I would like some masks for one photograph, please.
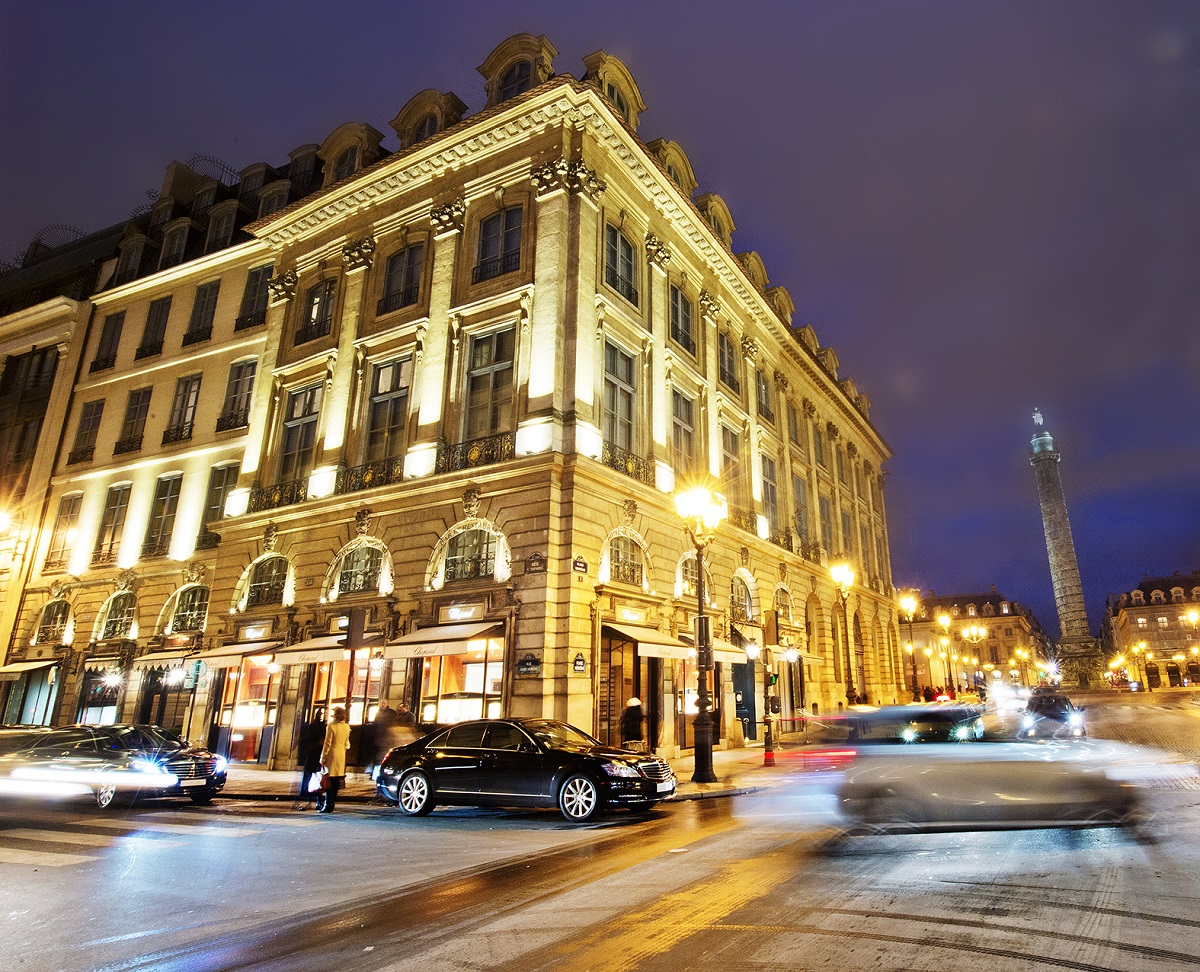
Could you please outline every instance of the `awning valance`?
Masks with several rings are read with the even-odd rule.
[[[0,667],[0,681],[15,681],[24,673],[58,664],[57,660],[43,660],[39,661],[14,662]]]
[[[203,661],[208,668],[225,668],[240,664],[243,657],[250,655],[271,654],[283,644],[279,640],[230,644],[193,655],[187,657],[187,661]]]
[[[133,660],[131,667],[136,670],[162,667],[169,668],[183,665],[187,656],[186,651],[162,651],[148,653]]]
[[[465,654],[470,650],[470,642],[500,627],[498,621],[487,621],[461,624],[437,625],[417,629],[393,641],[384,648],[384,657],[390,659]]]
[[[722,663],[745,664],[748,659],[745,651],[730,642],[717,638],[712,639],[713,661]],[[684,633],[680,636],[685,639],[690,647],[693,640],[691,633]]]
[[[656,657],[686,660],[694,656],[694,651],[689,645],[678,639],[653,628],[624,624],[606,623],[604,626],[621,637],[637,643],[639,655],[646,657]]]
[[[110,657],[90,657],[84,660],[83,669],[88,672],[118,670],[121,668],[119,657],[112,656]]]
[[[277,651],[275,660],[284,665],[304,664],[348,660],[350,656],[350,649],[344,645],[346,636],[342,634],[330,634],[307,639]],[[359,647],[370,649],[378,645],[382,640],[382,635],[377,633],[366,633],[363,637],[363,644]]]

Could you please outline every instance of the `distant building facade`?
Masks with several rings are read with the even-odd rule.
[[[869,700],[894,700],[906,686],[893,599],[882,472],[891,451],[870,422],[870,404],[810,326],[792,327],[788,291],[770,284],[759,256],[732,252],[733,218],[717,195],[702,193],[679,145],[638,138],[641,93],[625,65],[601,51],[586,58],[583,80],[552,72],[555,50],[545,37],[513,36],[481,65],[488,103],[472,117],[455,94],[424,90],[392,119],[397,151],[369,124],[347,124],[275,165],[172,164],[151,210],[127,224],[89,302],[46,306],[66,322],[56,442],[43,436],[37,458],[46,464],[27,542],[28,573],[7,590],[0,703],[34,721],[151,721],[181,729],[240,760],[285,764],[299,727],[314,711],[345,704],[357,733],[381,697],[407,702],[426,724],[497,714],[564,718],[614,742],[626,698],[643,699],[652,746],[669,754],[690,748],[696,688],[693,630],[698,565],[671,498],[679,486],[709,480],[726,495],[730,516],[705,554],[705,592],[717,639],[714,689],[721,742],[731,746],[760,730],[765,678],[745,645],[771,647],[786,716],[839,707],[848,681]],[[846,618],[827,563],[844,552],[857,569]],[[35,696],[33,671],[43,672],[43,706],[35,711],[21,700]]]
[[[1130,681],[1146,684],[1151,688],[1193,686],[1200,684],[1200,571],[1156,577],[1145,576],[1133,590],[1110,595],[1107,601],[1102,633],[1102,642],[1107,656]]]

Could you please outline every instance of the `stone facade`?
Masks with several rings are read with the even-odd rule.
[[[1200,571],[1155,577],[1145,575],[1134,589],[1109,596],[1102,628],[1101,641],[1111,669],[1124,677],[1123,681],[1139,683],[1150,688],[1200,686]]]

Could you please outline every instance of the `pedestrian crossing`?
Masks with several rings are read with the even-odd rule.
[[[177,813],[136,815],[119,818],[88,814],[65,814],[51,810],[32,819],[14,820],[7,827],[0,817],[0,876],[6,870],[5,866],[52,868],[82,865],[102,860],[107,853],[134,846],[143,851],[153,845],[163,849],[185,846],[195,841],[213,839],[221,841],[251,838],[277,826],[298,827],[314,826],[316,821],[290,818],[256,816],[252,823],[224,820],[216,814]]]

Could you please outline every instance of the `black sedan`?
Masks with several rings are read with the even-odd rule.
[[[1030,739],[1063,738],[1081,738],[1086,736],[1083,709],[1075,706],[1067,696],[1059,694],[1038,694],[1030,698],[1021,722],[1019,737]]]
[[[191,747],[171,731],[148,725],[75,725],[70,727],[6,731],[0,735],[0,795],[27,797],[51,797],[92,796],[100,808],[107,808],[123,797],[131,799],[137,796],[187,796],[197,804],[207,804],[226,785],[227,760],[207,750]]]
[[[520,807],[557,807],[570,822],[587,822],[611,807],[645,810],[675,794],[677,780],[665,759],[606,746],[586,733],[563,722],[544,719],[495,719],[464,722],[435,732],[414,743],[392,750],[383,761],[377,780],[378,793],[410,816],[426,816],[437,804],[452,805]]]

